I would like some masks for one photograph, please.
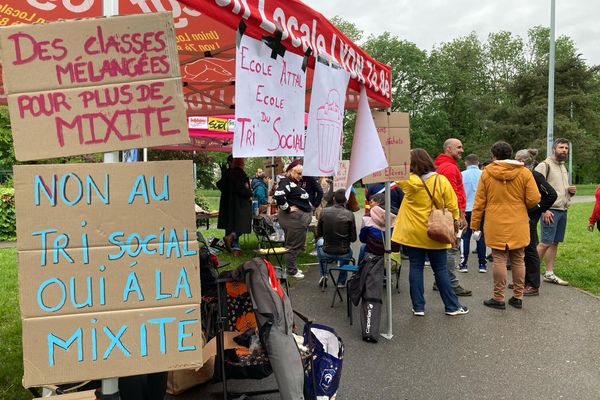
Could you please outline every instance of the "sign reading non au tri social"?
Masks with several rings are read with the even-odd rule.
[[[202,340],[200,322],[200,292],[198,248],[195,231],[192,165],[191,161],[164,161],[143,163],[111,164],[20,165],[15,167],[15,181],[19,276],[19,291],[23,333],[24,385],[28,387],[197,367],[202,365]]]

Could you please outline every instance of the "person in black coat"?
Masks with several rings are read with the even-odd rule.
[[[251,232],[252,211],[251,207],[252,189],[251,191],[248,177],[244,171],[244,159],[228,157],[229,168],[224,171],[221,178],[216,184],[221,193],[219,208],[218,228],[226,230],[224,240],[227,249],[237,256],[241,255],[239,243],[239,235]]]
[[[540,259],[537,250],[538,240],[537,225],[542,213],[548,210],[553,204],[557,198],[557,194],[553,187],[546,181],[544,175],[534,170],[535,164],[535,157],[537,154],[537,149],[526,149],[518,151],[515,155],[515,159],[524,163],[525,166],[531,170],[541,196],[540,204],[528,210],[530,230],[530,243],[525,249],[525,254],[524,258],[525,264],[525,279],[524,296],[535,296],[539,294],[540,280]]]

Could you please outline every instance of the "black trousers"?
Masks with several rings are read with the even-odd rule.
[[[537,246],[539,241],[537,231],[537,226],[540,216],[529,219],[530,235],[530,243],[524,250],[525,274],[525,286],[530,286],[537,289],[540,287],[540,259],[537,250]]]
[[[119,378],[119,391],[121,400],[163,400],[165,396],[167,383],[167,372],[156,373]]]

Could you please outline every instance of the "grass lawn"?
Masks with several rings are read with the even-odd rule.
[[[596,188],[598,187],[598,184],[578,184],[577,186],[576,184],[577,190],[577,195],[581,196],[586,195],[595,195]]]
[[[568,281],[571,285],[588,291],[596,295],[600,295],[600,268],[598,268],[599,257],[597,252],[600,245],[600,233],[596,230],[592,232],[587,231],[588,219],[591,213],[594,202],[588,203],[577,203],[570,206],[568,214],[568,221],[565,242],[559,245],[557,257],[554,270],[558,276]]]
[[[28,391],[21,387],[22,370],[21,325],[18,304],[16,253],[15,249],[0,249],[0,318],[0,352],[2,359],[0,366],[0,400],[19,400],[32,398]],[[555,268],[557,275],[569,281],[571,285],[588,291],[596,295],[600,295],[600,270],[597,266],[598,262],[597,250],[600,243],[600,233],[596,231],[592,233],[587,231],[587,221],[594,203],[576,203],[569,209],[566,242],[560,245]],[[242,237],[240,241],[244,256],[236,258],[224,253],[219,254],[219,260],[231,262],[230,268],[235,268],[252,256],[252,250],[257,247],[257,239],[253,233]],[[201,233],[206,237],[223,237],[223,230],[213,229],[201,229]],[[315,264],[316,258],[305,253],[299,256],[299,264]],[[309,235],[309,252],[313,249],[311,232]],[[365,198],[361,194],[362,190],[357,190],[360,202]],[[316,268],[316,265],[302,267],[303,269]]]

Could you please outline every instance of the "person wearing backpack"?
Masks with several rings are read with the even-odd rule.
[[[570,145],[568,140],[563,138],[559,138],[554,141],[551,155],[535,167],[535,170],[543,175],[556,192],[558,197],[550,209],[544,212],[541,217],[541,237],[540,242],[537,248],[540,260],[545,258],[546,270],[543,279],[546,282],[562,285],[568,285],[568,282],[555,275],[554,270],[554,265],[559,243],[564,241],[567,219],[567,211],[572,198],[576,192],[576,187],[569,184],[569,175],[565,165],[570,149]]]

